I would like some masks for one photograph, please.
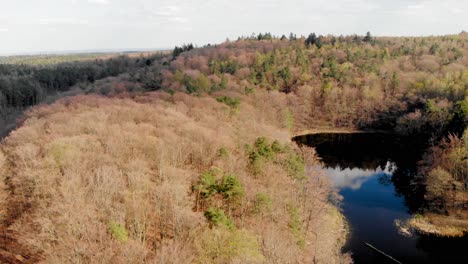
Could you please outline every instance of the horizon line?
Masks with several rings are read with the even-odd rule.
[[[171,50],[174,48],[164,47],[159,48],[107,48],[87,49],[53,50],[34,51],[24,52],[0,52],[0,57],[24,56],[59,55],[83,54],[102,53],[134,52],[157,51],[164,51]],[[375,35],[370,31],[365,31],[371,33],[373,37],[382,38],[414,38],[435,37],[454,36],[462,34],[468,34],[467,30],[462,30],[457,33],[434,34],[426,35]],[[323,34],[317,33],[317,36],[344,36],[344,37],[357,35],[358,36],[365,36],[357,33],[351,34]],[[239,38],[247,37],[253,34],[259,35],[257,34],[272,33],[267,31],[265,32],[254,32],[249,35],[241,35],[229,41],[235,41]],[[282,35],[286,36],[291,33],[295,34],[293,31],[287,34],[272,35],[279,38]],[[209,44],[202,45],[193,45],[197,47],[202,47]],[[300,37],[308,37],[305,35],[299,34]],[[221,42],[216,44],[221,44],[226,41]],[[212,45],[217,45],[212,43],[208,43]],[[228,36],[226,40],[230,39]]]
[[[172,48],[118,48],[112,49],[102,48],[100,49],[84,49],[80,50],[80,49],[74,50],[76,49],[64,50],[45,50],[41,51],[19,52],[8,52],[0,53],[0,57],[28,56],[36,56],[59,55],[71,55],[78,54],[109,53],[133,53],[142,52],[161,51],[165,51],[174,49]]]

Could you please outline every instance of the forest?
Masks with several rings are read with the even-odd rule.
[[[68,62],[50,65],[41,65],[37,66],[22,64],[0,64],[0,106],[4,108],[13,107],[26,107],[34,105],[41,102],[49,95],[53,95],[70,90],[73,86],[80,83],[91,84],[100,79],[129,72],[137,68],[149,66],[157,59],[158,55],[145,58],[131,58],[127,56],[120,56],[108,59],[99,59],[82,62]]]
[[[82,92],[96,81],[100,79],[134,71],[139,68],[148,67],[161,57],[163,53],[149,53],[143,54],[139,53],[139,57],[135,54],[127,55],[106,55],[107,58],[101,54],[97,57],[97,55],[53,56],[45,58],[41,56],[32,58],[28,57],[4,59],[6,63],[0,63],[0,124],[6,129],[0,129],[0,135],[6,133],[9,129],[8,123],[18,117],[21,112],[31,106],[47,101],[52,101],[56,98],[60,98],[66,94],[74,94]],[[147,91],[157,89],[160,87],[150,87],[146,86]],[[57,60],[59,63],[49,63]],[[28,62],[32,64],[24,64]]]
[[[420,176],[415,185],[427,186],[427,210],[457,214],[468,205],[465,197],[468,189],[467,143],[468,103],[468,73],[467,67],[468,33],[435,37],[374,37],[369,32],[364,36],[318,36],[314,32],[306,37],[293,34],[276,36],[269,33],[240,37],[235,41],[228,41],[219,45],[209,45],[193,50],[192,44],[174,48],[173,59],[136,75],[148,76],[148,71],[153,71],[164,90],[170,93],[181,91],[198,96],[209,95],[214,96],[232,108],[236,108],[245,97],[255,97],[256,93],[267,93],[271,104],[276,104],[283,109],[278,115],[284,124],[293,134],[312,129],[333,129],[340,128],[370,131],[391,131],[398,134],[425,138],[428,143],[428,152],[421,161]],[[123,78],[128,82],[134,82],[135,78]],[[452,207],[446,201],[449,195]]]
[[[350,131],[383,131],[420,137],[427,141],[427,150],[419,165],[419,175],[412,184],[424,187],[426,203],[414,225],[450,225],[462,232],[468,230],[466,221],[468,182],[468,32],[455,35],[424,37],[375,37],[371,34],[346,36],[318,35],[298,36],[294,34],[275,36],[270,33],[253,34],[219,44],[200,47],[188,44],[175,48],[171,54],[159,54],[146,57],[121,57],[37,66],[0,64],[0,113],[7,115],[13,109],[28,109],[14,131],[0,144],[0,241],[10,241],[0,254],[0,261],[9,262],[17,256],[29,256],[30,261],[67,262],[146,263],[171,261],[175,263],[348,263],[351,257],[341,252],[347,233],[347,227],[337,205],[339,200],[324,172],[319,169],[307,169],[310,164],[322,164],[313,149],[297,146],[290,140],[293,136],[309,131],[331,130]],[[71,90],[75,96],[62,98],[50,105],[40,104],[69,94]]]
[[[148,52],[132,51],[127,51],[123,52],[95,52],[83,53],[79,52],[62,54],[50,54],[26,55],[20,55],[0,56],[0,64],[28,65],[37,65],[35,66],[44,65],[54,65],[63,63],[76,62],[82,62],[98,60],[103,60],[121,56],[136,57],[140,56],[149,57],[155,54],[166,52],[164,51],[152,51]]]

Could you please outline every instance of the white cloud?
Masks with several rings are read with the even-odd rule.
[[[336,188],[340,189],[349,188],[353,190],[357,190],[361,188],[362,184],[374,177],[389,175],[387,176],[391,176],[396,169],[396,165],[388,161],[384,169],[379,167],[373,170],[369,169],[349,168],[342,168],[338,167],[334,168],[326,168],[325,170],[326,172],[332,180]]]
[[[41,18],[43,19],[39,19],[39,24],[44,25],[87,25],[90,23],[86,20],[71,18]]]
[[[355,0],[256,0],[117,0],[64,0],[12,1],[0,0],[0,32],[7,32],[1,34],[0,52],[25,52],[33,48],[44,50],[149,47],[171,47],[189,41],[199,45],[221,42],[227,38],[234,39],[241,35],[249,35],[253,32],[270,32],[276,35],[295,33],[299,35],[306,35],[313,31],[319,34],[365,34],[368,30],[374,35],[432,35],[457,33],[462,30],[468,30],[468,21],[464,15],[468,9],[468,0]]]
[[[184,17],[171,17],[167,19],[171,22],[180,23],[184,23],[188,22],[188,19]]]
[[[412,5],[408,5],[408,9],[422,9],[426,6],[423,4],[416,4]]]
[[[460,8],[451,8],[450,11],[455,14],[460,14],[464,13],[464,10]]]
[[[108,4],[111,2],[108,0],[88,0],[88,2],[98,4],[105,4],[103,5]]]
[[[155,12],[156,15],[165,16],[173,16],[179,12],[179,7],[175,6],[165,6]]]

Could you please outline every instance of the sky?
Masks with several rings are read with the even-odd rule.
[[[189,42],[198,45],[222,42],[228,38],[235,39],[241,35],[245,36],[261,32],[270,32],[276,35],[295,33],[299,35],[306,35],[310,33],[343,35],[354,34],[364,35],[368,31],[377,36],[412,36],[454,34],[468,29],[468,0],[302,0],[134,0],[0,0],[0,55],[45,52],[101,50],[119,50],[171,48]]]

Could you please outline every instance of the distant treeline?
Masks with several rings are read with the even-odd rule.
[[[86,61],[101,60],[108,59],[120,56],[139,57],[143,56],[148,57],[156,54],[167,53],[168,51],[161,50],[159,51],[134,51],[112,52],[100,52],[80,53],[58,54],[48,54],[26,55],[20,55],[0,56],[0,64],[41,65],[52,65],[71,62]]]
[[[353,127],[365,129],[393,130],[402,134],[415,134],[426,133],[438,140],[452,132],[461,137],[467,123],[468,109],[468,35],[465,31],[459,34],[435,37],[374,37],[369,31],[364,35],[336,36],[311,33],[306,36],[299,36],[293,33],[279,37],[268,32],[239,37],[236,41],[227,41],[218,45],[209,45],[194,49],[191,44],[174,48],[173,61],[162,70],[162,87],[170,91],[184,91],[195,94],[216,93],[226,90],[252,94],[259,89],[288,93],[287,109],[293,113],[298,130],[314,126]]]
[[[34,105],[42,101],[48,96],[67,91],[76,84],[80,83],[91,84],[100,79],[121,74],[152,65],[157,58],[161,57],[161,55],[153,55],[149,57],[137,57],[133,58],[126,56],[120,56],[108,59],[98,59],[90,61],[70,62],[53,65],[43,65],[39,66],[25,65],[0,64],[0,113],[5,113],[5,109],[10,108],[23,108]]]

